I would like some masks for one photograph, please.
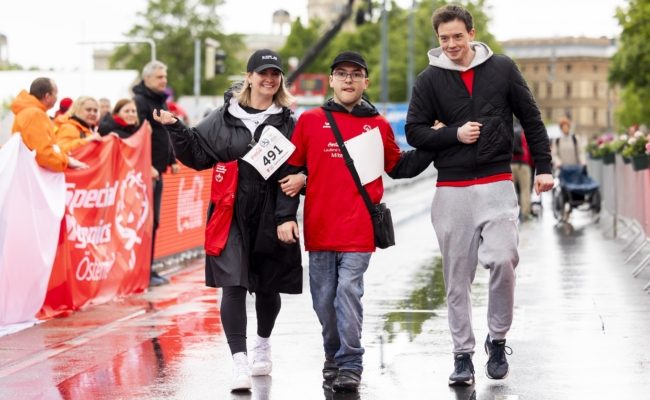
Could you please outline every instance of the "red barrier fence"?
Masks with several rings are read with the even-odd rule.
[[[211,169],[198,172],[182,165],[179,174],[165,174],[164,179],[160,222],[155,245],[154,259],[162,258],[204,245],[204,232],[210,189]]]

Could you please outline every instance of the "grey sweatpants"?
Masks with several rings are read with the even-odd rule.
[[[513,183],[509,181],[499,181],[493,183],[483,184],[466,187],[438,187],[433,199],[431,217],[442,254],[444,279],[447,297],[449,326],[452,336],[455,353],[474,353],[475,339],[472,327],[471,288],[478,263],[490,270],[488,310],[487,318],[489,333],[492,339],[504,339],[511,325],[513,314],[515,279],[515,269],[519,260],[517,248],[518,242],[518,205]]]

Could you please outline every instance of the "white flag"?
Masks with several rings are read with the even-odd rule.
[[[0,332],[11,324],[32,321],[43,304],[57,247],[61,220],[65,209],[65,175],[40,168],[35,160],[35,153],[29,150],[23,143],[20,134],[15,134],[0,150]]]

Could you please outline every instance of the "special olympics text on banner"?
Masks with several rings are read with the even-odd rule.
[[[88,164],[88,170],[66,170],[66,204],[59,242],[46,297],[38,318],[48,318],[67,313],[93,303],[102,303],[117,297],[144,291],[148,286],[151,251],[152,217],[151,150],[151,128],[146,122],[142,128],[128,139],[122,140],[112,135],[105,136],[101,142],[91,142],[73,153],[76,158]]]

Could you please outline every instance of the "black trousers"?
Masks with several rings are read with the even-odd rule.
[[[153,181],[153,228],[152,232],[151,253],[151,267],[152,269],[154,258],[154,251],[155,247],[156,233],[160,223],[160,213],[163,187],[163,183],[162,174],[160,174],[159,179]]]
[[[246,329],[247,325],[246,304],[247,289],[240,286],[228,286],[222,288],[222,298],[220,311],[223,328],[232,354],[247,351],[246,340]],[[257,317],[257,334],[261,337],[267,338],[271,335],[276,319],[281,307],[281,298],[279,293],[263,293],[255,292],[255,305]]]

